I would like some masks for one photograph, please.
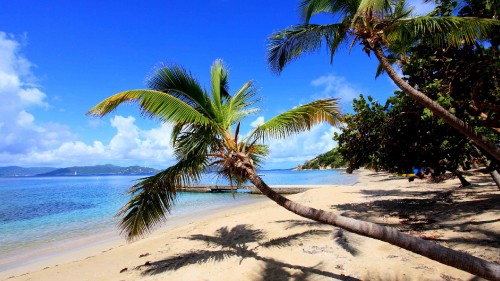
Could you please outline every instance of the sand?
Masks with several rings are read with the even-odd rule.
[[[140,240],[130,243],[117,239],[55,256],[38,263],[0,273],[0,279],[15,280],[472,280],[474,276],[386,243],[347,232],[331,226],[321,225],[290,213],[269,200],[257,203],[222,210],[201,216],[180,218]],[[359,174],[359,181],[353,186],[333,186],[314,189],[287,197],[306,205],[342,213],[347,216],[358,218],[390,226],[410,234],[433,240],[448,247],[469,253],[495,263],[500,263],[500,210],[498,202],[500,194],[488,176],[478,174],[468,177],[474,187],[456,189],[460,184],[458,179],[449,179],[440,184],[432,184],[422,180],[409,181],[405,178],[363,170]]]

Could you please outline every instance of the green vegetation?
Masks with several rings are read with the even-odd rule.
[[[281,72],[285,65],[303,54],[317,50],[324,46],[328,47],[331,62],[338,48],[349,43],[351,47],[359,44],[369,56],[372,52],[380,62],[379,74],[382,68],[399,88],[406,94],[423,106],[430,112],[470,139],[493,158],[500,162],[500,149],[492,141],[436,102],[422,92],[420,88],[414,87],[400,77],[392,66],[392,62],[403,62],[413,47],[419,44],[437,48],[472,46],[477,43],[477,39],[484,39],[491,35],[500,23],[496,18],[455,17],[440,13],[426,16],[412,16],[412,11],[406,5],[405,0],[391,1],[375,1],[371,0],[351,1],[305,0],[301,4],[301,10],[305,24],[296,25],[277,32],[270,37],[270,44],[268,59],[270,65],[277,73]],[[332,14],[333,23],[320,25],[309,23],[312,17],[319,14]]]
[[[377,170],[386,170],[399,173],[412,173],[415,168],[425,168],[434,176],[438,176],[447,170],[456,173],[459,167],[466,169],[470,168],[471,164],[483,161],[475,148],[470,145],[466,137],[460,134],[438,119],[427,116],[424,108],[402,93],[397,91],[395,96],[388,99],[384,106],[370,97],[366,99],[362,95],[354,101],[354,109],[355,113],[345,116],[346,126],[341,128],[341,133],[335,135],[334,139],[338,141],[339,153],[348,160],[348,172],[363,166]]]
[[[335,148],[325,153],[320,155],[313,159],[306,162],[302,165],[299,165],[298,169],[323,169],[342,168],[347,166],[347,162],[340,153],[338,148]]]
[[[292,26],[273,34],[270,38],[268,61],[274,71],[280,73],[286,64],[306,53],[319,50],[323,45],[329,50],[331,62],[339,47],[348,44],[352,47],[359,44],[368,55],[373,53],[380,63],[379,73],[383,70],[405,94],[424,108],[429,119],[438,117],[465,137],[496,161],[500,161],[500,148],[486,135],[455,115],[456,110],[447,109],[441,105],[446,99],[437,101],[423,93],[420,87],[410,84],[399,76],[392,66],[394,62],[403,63],[411,53],[411,49],[419,45],[438,49],[455,48],[462,48],[476,45],[478,39],[484,39],[493,34],[500,23],[497,19],[498,5],[493,1],[486,1],[495,11],[493,18],[456,17],[440,12],[424,16],[413,16],[403,0],[385,1],[362,0],[358,1],[303,0],[299,7],[304,20],[303,24]],[[346,117],[347,122],[356,122],[346,136],[346,144],[353,146],[361,140],[368,146],[367,152],[374,152],[371,148],[381,145],[379,137],[383,132],[385,124],[377,122],[386,118],[389,110],[376,103],[358,106],[373,119],[369,120],[360,119],[356,116]],[[470,258],[458,258],[458,252],[443,252],[429,245],[428,251],[408,247],[411,243],[407,237],[397,237],[389,242],[438,261],[488,279],[500,279],[499,266],[477,261],[482,264],[471,267]],[[350,150],[347,159],[352,163],[367,163],[377,168],[385,155]],[[324,24],[310,24],[311,17],[319,14],[331,14],[333,23]],[[401,153],[412,152],[412,146],[399,145],[396,138],[394,145],[401,147]],[[446,151],[449,144],[457,144],[456,140],[443,140],[442,151]],[[411,128],[412,124],[401,123],[402,128],[394,127],[398,133]],[[386,235],[381,235],[374,238],[388,241]],[[393,116],[392,121],[397,122],[400,116]],[[431,132],[423,132],[422,136],[431,136]],[[395,152],[387,148],[390,153],[396,158]],[[440,3],[448,3],[453,1],[436,1]],[[357,102],[368,104],[364,99]],[[418,122],[420,115],[413,122]],[[388,141],[384,145],[392,145]],[[401,163],[401,167],[409,164]],[[450,158],[456,156],[450,153]],[[407,115],[401,110],[400,114]],[[442,122],[438,118],[435,122]]]
[[[200,174],[210,167],[216,167],[219,175],[237,183],[249,180],[265,195],[287,210],[306,218],[319,222],[340,227],[349,231],[386,242],[487,279],[499,279],[499,265],[400,232],[394,229],[342,216],[334,213],[305,206],[292,201],[276,193],[264,183],[255,170],[267,150],[260,142],[267,137],[281,138],[310,129],[312,125],[326,121],[335,126],[340,119],[335,99],[321,100],[297,107],[273,118],[254,129],[245,139],[239,135],[239,122],[257,109],[249,107],[256,102],[251,82],[246,83],[233,96],[227,92],[228,74],[221,62],[217,60],[211,68],[211,93],[206,92],[188,72],[177,66],[160,68],[149,81],[150,90],[133,90],[117,94],[104,100],[89,111],[91,115],[104,116],[121,104],[127,102],[137,103],[145,116],[173,124],[172,142],[179,162],[154,176],[145,178],[131,188],[129,203],[125,205],[120,213],[122,217],[121,226],[129,239],[145,233],[164,220],[174,201],[177,188],[182,187],[199,178]],[[377,1],[369,0],[351,1],[303,0],[300,9],[306,22],[275,33],[271,38],[269,53],[269,62],[274,70],[281,71],[285,64],[306,52],[317,50],[325,40],[332,57],[339,46],[350,41],[352,45],[360,43],[368,54],[374,53],[384,70],[405,93],[473,141],[495,159],[500,159],[500,150],[489,140],[434,101],[399,77],[390,63],[405,57],[410,48],[421,42],[430,46],[459,48],[464,44],[474,44],[477,38],[484,38],[493,26],[498,25],[498,21],[494,20],[440,16],[436,17],[411,17],[404,1]],[[320,25],[308,24],[311,16],[324,12],[333,14],[339,21],[332,24]],[[363,130],[366,135],[357,135],[375,141],[378,135],[372,135],[370,130]],[[386,109],[376,109],[384,118]],[[386,55],[387,50],[392,56],[391,61]],[[358,120],[361,128],[365,120]]]
[[[406,96],[401,92],[395,92],[395,96],[389,98],[383,106],[368,96],[368,101],[362,96],[354,101],[354,113],[345,117],[347,125],[335,138],[339,143],[339,151],[349,162],[349,171],[362,166],[404,173],[412,172],[414,168],[426,168],[434,177],[447,170],[459,174],[458,167],[467,170],[473,165],[484,164],[489,156],[493,164],[489,166],[494,173],[499,166],[494,166],[496,160],[474,143],[445,124],[442,119],[436,118],[432,112]],[[500,73],[500,62],[498,54],[498,33],[489,33],[487,38],[489,42],[488,47],[478,42],[473,46],[434,48],[422,43],[410,48],[407,57],[394,61],[400,64],[409,84],[421,91],[445,109],[466,122],[473,128],[493,142],[500,142],[500,121],[499,117],[500,91],[499,81]],[[446,2],[435,11],[449,11],[451,3]],[[466,15],[472,13],[470,6],[464,6],[459,13]],[[474,7],[487,14],[488,10],[483,6],[478,8],[479,0]]]
[[[314,125],[323,122],[327,122],[334,126],[340,124],[339,111],[335,99],[318,100],[292,109],[272,118],[254,129],[245,138],[239,134],[240,121],[249,115],[257,112],[258,108],[252,106],[258,101],[252,82],[247,82],[231,96],[228,91],[228,73],[221,60],[216,60],[211,69],[211,92],[206,92],[189,72],[178,66],[164,67],[157,70],[154,76],[148,80],[149,90],[135,90],[123,92],[107,98],[87,112],[95,116],[104,116],[123,103],[130,102],[137,103],[141,108],[143,115],[173,124],[174,128],[171,138],[177,160],[176,164],[153,176],[145,178],[130,188],[130,200],[123,208],[119,214],[122,218],[121,227],[129,239],[140,236],[154,228],[158,223],[162,222],[174,203],[177,190],[199,180],[202,173],[214,168],[220,177],[227,179],[232,183],[240,184],[249,180],[267,196],[282,203],[290,201],[271,190],[257,175],[256,170],[269,149],[260,142],[265,138],[282,138],[308,130]]]

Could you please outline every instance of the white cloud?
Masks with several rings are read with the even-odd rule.
[[[50,109],[49,96],[33,83],[36,79],[31,71],[33,64],[20,54],[20,44],[10,35],[0,32],[0,97],[2,104],[0,111],[0,166],[13,165],[29,166],[48,165],[60,167],[75,165],[89,165],[109,163],[120,165],[132,165],[136,164],[157,167],[166,167],[174,162],[174,154],[170,142],[171,126],[163,124],[155,128],[145,130],[138,127],[134,117],[114,116],[109,121],[88,121],[90,130],[100,130],[110,125],[115,134],[108,141],[96,140],[89,144],[78,139],[66,125],[54,122],[40,122],[33,108]],[[271,151],[265,166],[271,168],[292,167],[329,150],[335,145],[332,139],[335,129],[325,124],[314,127],[311,131],[282,140],[269,141]],[[325,88],[317,95],[342,97],[348,103],[359,92],[343,78],[328,74],[313,81],[312,86]],[[254,127],[264,122],[264,116],[259,116],[250,125]]]
[[[144,163],[144,165],[163,167],[170,165],[174,160],[173,150],[169,142],[172,128],[168,125],[162,124],[160,127],[149,130],[141,130],[135,123],[135,118],[131,116],[125,117],[116,115],[110,120],[110,124],[117,131],[108,144],[96,140],[90,145],[80,141],[70,141],[62,142],[56,141],[56,146],[52,149],[34,149],[30,151],[23,151],[20,153],[0,153],[0,163],[6,163],[9,161],[15,161],[17,165],[53,165],[58,166],[81,165],[92,165],[97,164],[112,163],[120,165],[132,165],[140,163]],[[54,135],[52,139],[57,139],[58,135]]]
[[[37,124],[35,115],[33,114],[32,109],[37,107],[48,108],[48,104],[45,100],[46,94],[31,83],[36,80],[31,72],[32,64],[20,54],[21,45],[14,37],[3,32],[0,32],[0,98],[2,102],[0,109],[0,119],[3,125],[0,128],[0,153],[3,155],[16,155],[38,150],[50,149],[54,143],[56,137],[59,143],[65,141],[70,140],[72,136],[67,127],[62,125],[50,124]]]
[[[311,85],[318,88],[323,88],[321,92],[317,93],[314,95],[316,98],[320,98],[335,97],[340,98],[340,104],[347,105],[351,104],[353,99],[359,96],[361,91],[357,89],[354,85],[350,84],[345,78],[340,76],[336,76],[332,74],[328,74],[320,77],[312,81]]]
[[[44,100],[46,96],[45,94],[38,89],[34,88],[29,88],[27,89],[21,89],[18,93],[20,99],[24,104],[29,105],[33,105],[42,106],[46,108],[48,107],[48,102],[47,104]]]
[[[271,140],[267,143],[270,148],[270,153],[265,162],[265,168],[285,168],[294,167],[300,164],[332,149],[336,144],[333,140],[334,132],[338,132],[339,130],[327,124],[323,124],[313,127],[310,131],[289,137],[283,140]]]
[[[250,126],[253,128],[255,128],[263,124],[264,122],[264,118],[263,116],[259,116],[257,119],[252,122],[251,122]]]
[[[24,127],[26,127],[31,126],[34,120],[34,116],[31,114],[23,110],[18,114],[17,123],[18,125]]]
[[[46,102],[47,95],[31,82],[36,80],[31,71],[33,64],[20,54],[20,43],[12,36],[0,31],[0,97],[2,104],[0,111],[0,166],[11,165],[33,166],[40,165],[66,166],[71,165],[87,165],[109,163],[124,165],[140,164],[154,166],[164,166],[173,162],[173,151],[169,143],[171,130],[170,126],[164,125],[148,130],[141,130],[135,123],[135,117],[114,116],[109,124],[117,131],[107,144],[95,139],[92,144],[87,144],[77,139],[68,126],[54,122],[42,123],[38,122],[32,110],[35,107],[47,109],[51,106]],[[89,121],[94,128],[102,126],[101,122]]]

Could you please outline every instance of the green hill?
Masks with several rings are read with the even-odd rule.
[[[336,147],[330,151],[320,155],[312,159],[307,161],[303,164],[297,167],[298,170],[309,169],[329,169],[346,167],[347,162],[340,154]]]

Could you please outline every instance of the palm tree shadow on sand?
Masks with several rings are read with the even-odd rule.
[[[265,234],[262,230],[252,229],[250,225],[241,224],[230,229],[223,227],[217,230],[214,235],[205,235],[201,234],[193,235],[183,238],[189,240],[206,242],[208,250],[194,250],[153,262],[149,262],[144,265],[136,267],[137,270],[143,270],[142,275],[153,275],[175,270],[191,265],[213,262],[220,262],[233,257],[241,258],[240,263],[245,259],[250,258],[260,261],[264,263],[262,270],[256,280],[308,280],[315,275],[332,278],[339,280],[347,280],[351,281],[359,279],[323,270],[321,263],[311,267],[307,267],[288,263],[271,258],[260,256],[256,250],[260,247],[264,248],[283,247],[291,245],[294,241],[298,241],[312,237],[332,234],[332,230],[316,229],[312,229],[294,234],[265,241]],[[301,272],[293,274],[284,269],[298,270]]]

